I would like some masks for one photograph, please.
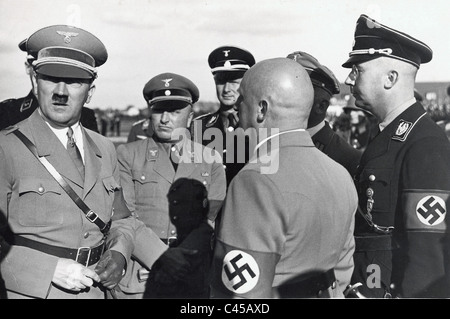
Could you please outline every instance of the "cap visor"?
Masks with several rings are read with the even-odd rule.
[[[45,75],[54,77],[67,78],[90,79],[94,77],[91,73],[85,70],[71,65],[59,64],[48,63],[38,67],[36,70],[37,73]]]
[[[380,55],[352,55],[343,65],[342,63],[342,67],[347,68],[352,68],[353,65],[356,64],[365,62],[381,57]]]
[[[157,101],[153,103],[152,102],[151,109],[154,111],[171,111],[179,109],[182,109],[190,105],[192,105],[184,99],[177,99],[173,97],[170,97],[172,98]]]

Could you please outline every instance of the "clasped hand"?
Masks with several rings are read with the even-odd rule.
[[[108,250],[103,254],[94,270],[88,268],[74,260],[62,258],[59,259],[56,267],[52,282],[61,287],[73,291],[79,291],[92,286],[96,282],[100,283],[108,289],[114,288],[122,278],[126,260],[123,255],[115,251]]]

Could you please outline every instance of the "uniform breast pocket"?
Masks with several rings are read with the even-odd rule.
[[[66,197],[62,196],[63,189],[53,180],[28,178],[30,179],[25,178],[19,181],[19,197],[18,201],[19,211],[19,223],[24,226],[40,226],[59,225],[63,223],[63,213],[65,210]]]
[[[360,191],[363,198],[367,199],[371,196],[374,201],[373,207],[373,211],[380,212],[389,212],[391,209],[393,195],[391,185],[392,173],[392,169],[367,169],[362,172],[360,183],[361,186]]]
[[[109,176],[111,177],[107,177],[102,180],[105,188],[108,193],[109,194],[113,194],[117,189],[118,191],[120,186],[118,183],[114,178],[113,176]]]
[[[135,189],[136,200],[143,197],[155,197],[157,193],[158,183],[159,177],[155,172],[151,171],[133,170],[132,173],[132,177]]]

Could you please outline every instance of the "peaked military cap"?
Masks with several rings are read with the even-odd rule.
[[[232,46],[222,46],[217,48],[211,52],[208,58],[208,62],[212,73],[215,74],[216,72],[227,71],[245,71],[255,64],[255,60],[252,54],[248,51],[244,49],[238,47]]]
[[[340,93],[340,87],[339,82],[335,76],[332,71],[325,66],[320,63],[316,58],[309,54],[305,52],[299,51],[295,51],[286,57],[297,62],[305,68],[309,75],[312,83],[314,86],[322,88],[329,92],[332,95]]]
[[[150,105],[162,101],[183,101],[193,105],[199,98],[199,91],[196,85],[192,81],[185,77],[174,73],[162,73],[149,80],[144,87],[143,92],[144,98]]]
[[[54,25],[38,30],[29,37],[19,43],[19,48],[28,53],[28,59],[34,58],[32,64],[37,73],[50,76],[72,78],[83,78],[88,79],[97,77],[97,68],[106,62],[108,56],[107,51],[103,43],[91,33],[80,28],[66,25]]]
[[[353,64],[368,61],[382,56],[394,58],[411,64],[419,68],[421,64],[431,61],[433,52],[426,44],[414,38],[407,34],[386,26],[363,14],[357,21],[354,37],[354,42],[352,50],[349,54],[349,58],[342,66],[346,68],[351,68]]]

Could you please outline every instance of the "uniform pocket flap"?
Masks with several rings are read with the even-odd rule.
[[[22,178],[19,183],[19,194],[21,194],[29,192],[33,192],[39,194],[44,194],[48,192],[52,192],[57,194],[61,194],[62,190],[61,186],[55,181],[50,179]]]

